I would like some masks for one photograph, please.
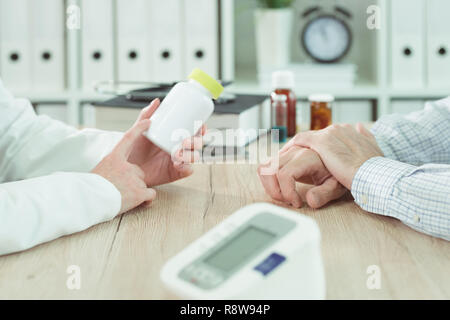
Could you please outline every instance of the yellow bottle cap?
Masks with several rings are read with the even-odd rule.
[[[197,68],[195,68],[187,78],[192,79],[196,81],[206,88],[212,95],[214,99],[217,99],[223,91],[224,89],[223,87],[220,83],[203,71]]]

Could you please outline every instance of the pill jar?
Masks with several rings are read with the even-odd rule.
[[[274,142],[279,142],[281,143],[286,142],[286,138],[288,133],[287,129],[288,123],[288,108],[287,99],[286,95],[282,94],[278,94],[272,93],[271,98],[271,118],[272,126],[271,124],[272,132],[272,138]]]
[[[210,117],[214,110],[214,104],[212,99],[217,99],[223,91],[223,87],[220,83],[200,69],[194,69],[189,76],[187,82],[180,82],[175,85],[165,97],[161,104],[150,118],[151,122],[149,130],[145,134],[150,140],[166,152],[171,153],[180,148],[183,140],[191,136],[195,135],[202,125]]]
[[[308,99],[310,103],[310,130],[317,130],[324,129],[332,123],[332,104],[334,100],[334,96],[327,94],[314,94],[310,95]]]
[[[293,72],[287,70],[285,71],[276,71],[272,73],[272,87],[273,91],[271,95],[275,94],[280,95],[286,95],[287,111],[287,136],[291,137],[295,135],[297,130],[296,121],[296,107],[297,101],[293,90],[295,85]]]

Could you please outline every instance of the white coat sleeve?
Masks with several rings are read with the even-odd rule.
[[[36,116],[30,102],[24,99],[14,99],[3,87],[0,80],[0,255],[26,249],[61,236],[83,230],[95,224],[111,219],[118,214],[121,206],[121,196],[118,190],[108,181],[101,176],[89,173],[112,149],[121,138],[121,133],[106,132],[98,130],[78,130],[44,116]]]
[[[112,219],[119,212],[121,205],[121,196],[118,190],[107,180],[98,175],[89,173],[82,173],[58,172],[51,175],[13,182],[0,184],[0,255],[24,250],[59,237],[84,230],[98,223]]]

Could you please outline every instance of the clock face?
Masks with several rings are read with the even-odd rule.
[[[302,43],[307,53],[314,59],[320,62],[335,62],[344,56],[349,50],[351,42],[351,33],[345,22],[333,16],[320,16],[309,22],[304,29],[302,35]]]

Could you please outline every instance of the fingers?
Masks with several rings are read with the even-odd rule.
[[[157,97],[157,99],[155,99],[146,107],[141,111],[138,118],[136,122],[139,122],[145,119],[149,119],[160,105],[160,101]]]
[[[203,124],[201,128],[199,129],[195,135],[196,136],[201,136],[205,135],[207,131],[207,127],[206,124]]]
[[[298,192],[296,182],[300,182],[310,184],[320,184],[308,191],[300,192],[306,195],[306,200],[311,207],[317,208],[332,200],[340,198],[347,190],[334,179],[330,174],[319,157],[316,152],[306,148],[293,146],[285,152],[279,155],[279,167],[276,173],[263,175],[259,172],[267,165],[258,167],[258,173],[265,190],[273,199],[285,202],[297,208],[302,206],[302,198]]]
[[[205,135],[207,131],[207,127],[205,123],[201,128],[201,135],[204,136]]]
[[[319,208],[331,201],[338,199],[344,195],[348,191],[333,177],[327,179],[323,184],[314,187],[309,190],[306,194],[306,200],[308,204],[312,208]]]
[[[191,168],[185,164],[197,162],[200,158],[200,152],[203,147],[203,136],[206,132],[206,125],[203,125],[198,131],[195,136],[185,139],[182,143],[181,149],[175,153],[173,161],[174,165],[177,169],[181,171],[185,170],[187,172],[191,173]]]
[[[279,201],[284,201],[284,199],[281,193],[280,185],[279,185],[277,176],[273,175],[261,174],[262,167],[260,166],[258,169],[258,175],[266,193],[273,199]]]
[[[201,150],[203,147],[203,137],[198,135],[191,137],[184,140],[182,144],[182,149],[193,150]]]
[[[290,168],[285,169],[284,167],[295,155],[299,150],[298,146],[289,150],[290,151],[279,155],[278,163],[275,168],[271,168],[273,164],[272,161],[258,167],[258,174],[261,182],[267,194],[273,199],[279,201],[287,202],[299,208],[302,204],[301,199],[295,191],[295,181],[291,181],[295,178],[289,176],[290,173],[287,172]],[[294,188],[294,193],[291,192]]]
[[[174,165],[177,166],[188,163],[194,163],[199,161],[200,159],[200,153],[198,150],[194,150],[180,149],[179,151],[175,153],[172,160]]]
[[[133,127],[126,132],[121,140],[116,146],[113,151],[113,153],[119,153],[117,154],[127,160],[133,148],[134,144],[139,137],[141,137],[142,133],[148,129],[150,125],[150,119],[145,119],[135,123]]]
[[[178,174],[178,179],[184,178],[189,176],[193,174],[193,170],[191,165],[190,164],[182,163],[175,166],[176,169]]]
[[[293,207],[298,208],[302,206],[302,201],[299,195],[296,190],[296,182],[293,176],[293,173],[286,167],[279,171],[277,175],[281,193],[285,201],[289,202]]]
[[[142,199],[141,197],[142,203],[146,202],[150,202],[154,200],[156,197],[156,192],[154,189],[150,188],[144,188],[146,189],[142,189]]]
[[[138,196],[138,202],[136,205],[142,204],[143,203],[149,205],[155,199],[156,195],[156,191],[152,188],[148,188],[146,183],[145,182],[145,175],[144,171],[141,170],[139,166],[133,165],[131,165],[131,171],[135,174],[134,181],[134,185],[135,185],[137,189],[136,193]]]
[[[279,171],[277,175],[282,195],[286,202],[297,208],[302,207],[302,200],[296,189],[296,181],[305,181],[304,176],[314,175],[318,169],[316,169],[324,166],[318,156],[313,157],[312,159],[311,154],[316,154],[309,150],[296,147],[298,148],[291,148],[289,152],[293,154],[290,159]],[[320,162],[320,165],[319,165],[315,162]]]
[[[286,143],[280,151],[280,153],[283,153],[290,149],[291,147],[295,146],[299,146],[303,147],[312,148],[312,145],[315,139],[314,140],[315,134],[317,132],[311,131],[306,131],[308,132],[303,132],[299,133],[292,138],[288,143]]]

